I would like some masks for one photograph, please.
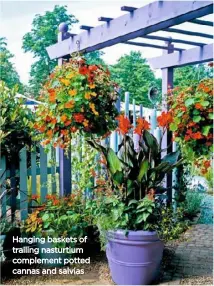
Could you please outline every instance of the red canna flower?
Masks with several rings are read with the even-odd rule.
[[[149,130],[150,128],[150,123],[143,118],[138,118],[137,121],[138,124],[134,131],[134,133],[135,133],[141,136],[144,130]]]
[[[118,120],[118,126],[117,131],[122,134],[124,135],[128,133],[130,128],[132,128],[132,126],[128,118],[128,117],[125,116],[121,114],[122,115],[120,115],[115,119]]]

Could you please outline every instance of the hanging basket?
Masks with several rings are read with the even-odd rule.
[[[86,60],[82,59],[72,59],[60,67],[56,67],[54,71],[49,77],[41,92],[40,99],[43,103],[36,109],[36,121],[33,126],[39,133],[36,138],[43,141],[43,145],[49,145],[58,146],[62,148],[68,148],[73,133],[78,131],[86,136],[94,135],[99,137],[104,135],[115,128],[115,118],[117,114],[115,103],[117,96],[115,85],[111,80],[109,71],[101,66],[95,65],[87,65]]]
[[[200,158],[203,156],[208,157],[212,154],[213,132],[213,83],[212,79],[206,79],[201,81],[201,82],[186,88],[175,88],[169,98],[170,111],[173,117],[173,121],[170,125],[170,130],[174,132],[175,141],[179,142],[183,150],[188,156],[193,155],[195,159]]]

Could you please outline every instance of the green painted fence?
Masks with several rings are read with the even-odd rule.
[[[26,219],[30,210],[38,204],[35,200],[31,200],[32,195],[40,195],[39,202],[44,203],[47,194],[54,194],[59,193],[59,167],[56,158],[56,149],[53,148],[50,153],[46,153],[41,145],[38,153],[34,152],[28,153],[25,146],[19,153],[19,168],[14,170],[6,165],[6,157],[0,157],[0,186],[1,206],[0,210],[2,218],[11,216],[12,220],[18,216],[22,220]],[[18,177],[19,187],[14,182]],[[28,159],[30,155],[30,164]]]

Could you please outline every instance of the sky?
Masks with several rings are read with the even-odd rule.
[[[28,1],[4,1],[0,0],[0,37],[6,37],[8,42],[8,48],[14,55],[13,62],[16,69],[20,76],[22,82],[27,84],[29,79],[29,73],[31,65],[35,60],[30,52],[26,53],[22,50],[22,39],[25,34],[31,30],[31,26],[33,19],[36,14],[43,14],[47,11],[52,11],[55,5],[67,5],[68,14],[73,14],[79,20],[79,24],[75,24],[71,32],[76,33],[80,33],[79,25],[83,25],[96,26],[101,24],[97,19],[101,16],[116,18],[127,12],[121,12],[120,7],[126,5],[126,6],[141,7],[155,1],[151,0],[138,0],[132,1],[128,0],[118,1],[111,0],[87,1]],[[160,56],[162,54],[162,50],[148,48],[129,46],[130,45],[119,44],[102,50],[106,53],[103,57],[108,64],[114,64],[122,55],[130,53],[131,50],[140,51],[142,52],[143,57],[148,58]],[[208,33],[212,34],[212,27],[204,27],[189,23],[186,23],[179,26],[185,29],[195,31]],[[206,43],[210,42],[213,40],[198,38],[193,36],[191,39],[194,41],[202,41]],[[169,36],[168,32],[159,32],[155,34],[165,36]],[[181,43],[176,46],[183,48],[190,48],[193,46],[183,46]],[[182,38],[190,41],[190,36],[183,35]],[[163,44],[163,42],[153,41],[154,44]],[[176,34],[172,36],[180,39],[180,35]],[[203,19],[212,20],[210,15]],[[161,75],[160,70],[155,75],[160,76]],[[144,39],[143,42],[150,42]]]

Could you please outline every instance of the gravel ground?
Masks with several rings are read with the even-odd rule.
[[[62,275],[58,274],[54,275],[36,275],[10,276],[5,277],[4,269],[2,272],[3,277],[2,278],[2,284],[11,285],[43,285],[48,284],[57,285],[61,284],[74,285],[85,285],[83,284],[89,285],[89,284],[93,285],[98,283],[102,284],[115,285],[111,278],[105,253],[100,253],[91,259],[91,264],[89,265],[80,266],[80,268],[84,268],[85,275]],[[160,276],[153,284],[158,284],[162,281],[163,274],[169,263],[170,262],[176,247],[177,242],[172,244],[168,244],[165,248],[161,267]],[[11,262],[9,261],[4,263],[5,269],[11,269]],[[78,264],[76,267],[78,268]]]
[[[195,277],[185,278],[187,279],[182,279],[180,284],[183,285],[212,285],[214,284],[213,277],[196,276]]]

